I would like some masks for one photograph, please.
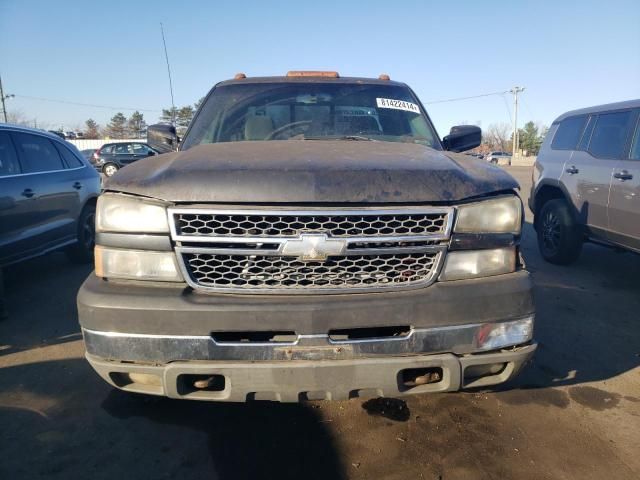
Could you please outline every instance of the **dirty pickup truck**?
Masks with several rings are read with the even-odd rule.
[[[273,400],[285,402],[441,392],[498,384],[513,378],[537,349],[533,337],[534,310],[530,278],[519,253],[523,211],[516,181],[500,168],[458,153],[479,145],[481,130],[473,126],[456,126],[441,141],[420,101],[409,87],[382,74],[378,79],[344,78],[333,72],[289,72],[288,76],[249,78],[242,74],[213,86],[180,143],[172,126],[161,125],[149,128],[149,141],[155,149],[168,153],[127,166],[110,178],[97,204],[95,268],[78,293],[78,308],[88,361],[103,379],[126,391],[189,399],[221,401]]]

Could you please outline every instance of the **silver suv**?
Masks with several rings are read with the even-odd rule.
[[[489,153],[484,159],[488,162],[494,164],[510,164],[511,160],[511,154],[506,152],[500,151],[495,151]]]
[[[542,146],[533,171],[533,185],[528,204],[535,216],[534,222],[541,254],[549,263],[570,264],[578,258],[584,241],[589,240],[640,252],[640,99],[573,111],[563,114],[554,121]]]

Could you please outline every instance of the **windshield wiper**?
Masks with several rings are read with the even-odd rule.
[[[340,135],[336,136],[305,136],[304,139],[307,140],[340,140],[361,141],[377,141],[374,139],[369,137],[358,135]]]

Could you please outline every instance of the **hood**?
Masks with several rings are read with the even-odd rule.
[[[217,143],[197,146],[185,151],[169,153],[140,160],[118,171],[105,185],[106,190],[124,192],[179,203],[285,203],[292,204],[315,203],[354,203],[367,204],[452,202],[519,187],[517,182],[500,168],[469,156],[435,150],[421,145],[395,142],[312,140],[291,140]]]

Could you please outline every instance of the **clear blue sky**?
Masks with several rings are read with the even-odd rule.
[[[291,69],[331,69],[345,76],[376,76],[382,72],[411,85],[423,102],[506,90],[515,85],[526,86],[519,119],[548,123],[568,109],[640,97],[640,0],[579,1],[431,1],[246,1],[56,1],[0,0],[0,69],[6,93],[95,104],[155,110],[143,113],[150,124],[157,120],[160,109],[170,104],[159,22],[164,22],[177,106],[195,102],[217,82],[241,71],[251,75],[280,75]],[[496,122],[510,122],[507,106],[501,95],[471,100],[426,106],[442,136],[453,124],[481,122],[482,128]],[[15,110],[52,128],[81,126],[89,116],[104,125],[117,110],[75,106],[16,97],[8,100],[8,111]]]

